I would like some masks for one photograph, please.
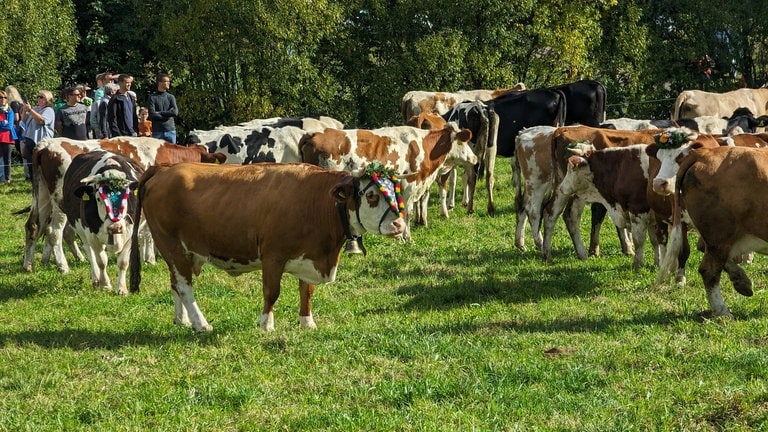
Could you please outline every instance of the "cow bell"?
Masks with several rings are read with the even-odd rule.
[[[367,252],[363,244],[362,236],[355,236],[348,239],[345,246],[345,253],[348,254],[361,254],[361,253],[365,256]]]

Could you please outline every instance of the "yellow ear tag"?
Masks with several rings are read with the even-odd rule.
[[[88,201],[90,199],[88,194],[83,194],[82,199],[84,201]]]
[[[133,190],[133,193],[136,197],[138,194],[138,189],[134,189],[136,190]]]

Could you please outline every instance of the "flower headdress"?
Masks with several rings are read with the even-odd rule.
[[[105,206],[108,217],[115,223],[124,217],[127,211],[128,205],[128,201],[130,194],[130,186],[131,180],[124,177],[105,176],[98,179],[98,184],[97,191]]]
[[[363,176],[370,177],[377,186],[392,210],[402,218],[405,214],[405,207],[402,196],[400,180],[394,170],[387,168],[377,160],[367,165]]]
[[[663,132],[654,136],[654,141],[657,148],[662,149],[672,149],[679,148],[688,141],[688,134],[682,131],[676,130],[667,130]]]

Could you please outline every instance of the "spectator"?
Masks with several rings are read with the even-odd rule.
[[[100,121],[98,109],[99,103],[104,95],[104,87],[109,83],[111,83],[111,73],[101,73],[96,75],[97,88],[93,91],[93,103],[91,108],[91,112],[89,124],[93,138],[102,138],[102,133],[100,127]]]
[[[145,136],[149,137],[152,136],[152,123],[148,119],[148,109],[145,107],[141,107],[138,114],[139,124],[139,131],[138,136]]]
[[[133,80],[132,76],[128,74],[120,74],[118,78],[119,90],[109,101],[107,107],[107,122],[109,127],[110,137],[125,136],[136,136],[137,126],[138,121],[136,107],[136,100],[129,95]]]
[[[177,117],[179,112],[175,97],[168,92],[170,85],[170,78],[168,74],[161,73],[156,76],[157,91],[150,94],[148,102],[149,118],[152,124],[152,136],[172,143],[176,143],[176,136],[175,117]]]
[[[80,102],[83,94],[79,87],[68,87],[65,91],[65,96],[66,104],[59,109],[55,116],[55,131],[61,136],[76,140],[84,140],[88,139],[87,121],[88,108]]]
[[[96,106],[97,114],[99,121],[98,129],[99,131],[99,135],[94,137],[99,139],[110,138],[110,131],[107,120],[107,110],[108,104],[112,96],[116,93],[119,88],[117,84],[110,82],[105,85],[103,90],[104,92],[103,96],[98,102]]]
[[[17,137],[15,144],[16,151],[20,153],[20,141],[22,138],[24,130],[24,125],[21,119],[21,114],[24,102],[17,89],[13,85],[8,85],[5,90],[8,97],[8,102],[11,108],[14,112],[14,125]]]
[[[53,94],[47,90],[41,90],[37,93],[36,106],[33,107],[27,102],[23,105],[22,118],[26,126],[24,134],[24,138],[21,144],[21,153],[24,160],[24,170],[26,179],[30,181],[32,176],[31,163],[32,154],[35,147],[44,139],[49,138],[53,138],[54,134],[55,113],[53,108],[54,100]]]
[[[11,151],[17,138],[14,123],[15,114],[8,102],[8,97],[5,91],[0,90],[0,169],[0,180],[10,185],[11,177]]]

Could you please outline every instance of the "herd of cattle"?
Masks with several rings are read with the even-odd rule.
[[[32,202],[27,222],[23,269],[32,272],[37,241],[44,237],[42,260],[46,264],[52,256],[61,273],[69,270],[63,243],[77,259],[89,259],[93,286],[112,289],[106,269],[109,253],[117,255],[118,272],[115,292],[139,291],[141,262],[154,263],[157,250],[168,265],[175,308],[175,323],[202,331],[212,329],[194,300],[192,279],[206,262],[235,275],[261,269],[264,301],[260,325],[265,331],[274,329],[273,307],[279,295],[281,276],[286,272],[299,278],[301,327],[315,328],[310,302],[316,284],[334,280],[343,245],[368,233],[411,239],[410,222],[427,226],[427,204],[432,183],[439,185],[441,215],[446,216],[455,202],[456,166],[464,169],[462,204],[473,214],[476,178],[485,174],[489,215],[494,216],[494,168],[496,157],[511,158],[517,218],[515,246],[525,250],[524,232],[527,220],[537,249],[545,260],[551,260],[553,228],[561,214],[579,259],[599,254],[599,227],[607,214],[616,226],[625,253],[634,256],[634,268],[644,265],[643,246],[648,236],[659,271],[657,283],[665,283],[674,274],[678,283],[685,283],[685,266],[690,251],[686,230],[697,229],[704,256],[699,271],[704,279],[711,315],[731,316],[719,290],[720,275],[725,270],[739,294],[752,295],[751,281],[737,263],[750,252],[768,253],[768,227],[760,221],[768,188],[768,134],[755,131],[768,121],[768,89],[743,89],[728,93],[684,92],[678,97],[670,120],[605,119],[606,92],[600,82],[585,80],[561,86],[528,90],[521,85],[504,91],[438,92],[408,92],[400,103],[405,125],[368,129],[347,129],[335,118],[272,118],[190,133],[186,147],[140,136],[82,141],[56,138],[44,141],[34,152]],[[580,237],[579,220],[586,203],[593,204],[589,253]],[[393,197],[403,198],[400,210]],[[75,240],[80,238],[85,254]]]

